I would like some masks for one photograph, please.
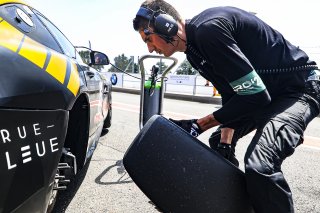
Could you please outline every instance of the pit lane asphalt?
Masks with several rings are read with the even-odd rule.
[[[69,190],[62,193],[57,205],[55,212],[66,212],[70,213],[81,212],[85,213],[89,212],[100,213],[151,213],[159,211],[149,202],[149,200],[132,181],[124,169],[122,162],[123,155],[139,131],[139,96],[114,92],[113,97],[113,123],[108,133],[101,137],[99,144],[91,160],[90,164],[87,165],[87,169],[78,174],[79,179],[69,186]],[[319,140],[320,134],[320,119],[316,118],[309,126],[306,132],[306,140],[310,137],[316,140],[316,146],[303,146],[298,147],[294,155],[286,160],[283,165],[283,171],[289,183],[293,193],[296,213],[315,212],[320,212],[320,202],[318,199],[320,196],[320,177],[319,173],[320,165],[320,149],[316,147],[320,144]],[[217,105],[194,102],[164,99],[164,116],[181,119],[204,115],[213,111],[220,106]],[[253,134],[251,134],[241,139],[238,144],[236,153],[240,162],[240,168],[243,169],[243,156]],[[207,140],[212,131],[208,131],[199,136],[199,140],[207,144]]]

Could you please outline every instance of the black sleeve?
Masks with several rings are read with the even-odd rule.
[[[216,120],[223,124],[227,124],[233,122],[233,121],[252,113],[256,110],[261,108],[263,106],[267,105],[271,100],[269,95],[265,90],[259,93],[247,96],[243,96],[235,95],[226,103],[223,106],[223,107],[213,113],[214,116]]]
[[[199,50],[211,63],[215,72],[220,76],[225,79],[228,85],[223,85],[226,87],[232,88],[235,93],[222,107],[222,108],[215,112],[213,114],[218,121],[223,124],[231,122],[240,117],[251,113],[257,109],[268,104],[271,100],[268,92],[263,82],[258,74],[257,74],[249,61],[239,48],[236,41],[236,31],[231,22],[223,18],[216,18],[218,19],[213,19],[201,25],[198,29],[196,38]]]

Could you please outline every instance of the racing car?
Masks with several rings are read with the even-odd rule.
[[[102,66],[109,64],[109,59],[104,53],[90,50],[90,64],[85,64],[75,47],[57,27],[41,13],[29,5],[19,0],[0,0],[0,142],[0,212],[50,212],[54,206],[58,190],[66,189],[68,183],[84,166],[90,159],[101,135],[102,130],[111,126],[111,107],[112,85],[98,70],[94,69],[94,65]]]

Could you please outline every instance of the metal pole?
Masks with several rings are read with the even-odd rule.
[[[197,74],[194,79],[194,85],[193,92],[193,96],[197,95],[196,94],[196,86],[197,78]]]
[[[122,72],[122,89],[124,86],[124,74]]]
[[[134,56],[131,56],[132,66],[132,73],[134,73]]]

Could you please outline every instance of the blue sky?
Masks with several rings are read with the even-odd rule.
[[[69,39],[75,45],[88,46],[89,39],[93,49],[101,51],[107,54],[111,60],[118,55],[123,53],[128,56],[132,55],[136,57],[148,54],[147,47],[142,41],[138,33],[133,30],[132,25],[132,21],[140,5],[144,1],[136,0],[32,0],[26,0],[29,4],[42,13],[54,23]],[[260,0],[258,1],[250,0],[169,0],[167,2],[175,6],[184,18],[188,19],[205,9],[209,7],[220,6],[235,6],[248,11],[256,12],[259,17],[279,31],[292,43],[305,49],[306,52],[310,53],[311,59],[316,60],[320,65],[320,39],[319,8],[316,0],[293,1],[287,0]],[[173,57],[177,57],[180,61],[185,58],[183,53],[176,53]]]

